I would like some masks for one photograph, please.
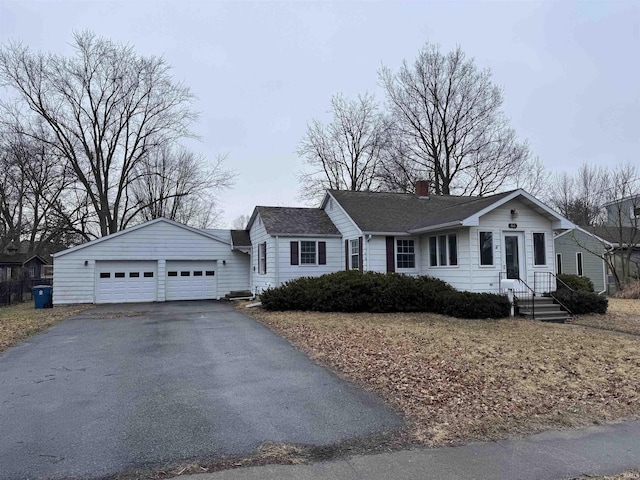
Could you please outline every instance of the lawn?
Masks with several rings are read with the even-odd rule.
[[[407,443],[435,446],[501,438],[515,434],[528,434],[545,429],[577,427],[624,418],[638,418],[640,410],[640,338],[575,325],[549,324],[523,319],[480,320],[461,320],[433,314],[354,314],[303,312],[269,312],[255,307],[244,311],[276,331],[318,361],[331,367],[341,375],[378,394],[405,415],[409,426],[404,434]]]
[[[35,309],[32,301],[5,307],[0,307],[0,352],[26,338],[50,327],[55,324],[88,308],[90,305],[79,305],[57,306],[51,309]]]
[[[626,299],[610,298],[607,313],[603,315],[597,314],[578,316],[572,323],[586,326],[629,333],[636,335],[640,335],[640,300],[635,299]]]

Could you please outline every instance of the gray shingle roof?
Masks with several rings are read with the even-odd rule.
[[[249,234],[249,230],[231,230],[230,232],[231,234],[232,244],[234,248],[249,247],[252,245]]]
[[[46,261],[41,257],[32,253],[22,253],[8,254],[4,253],[0,255],[0,264],[9,265],[23,265],[33,258],[38,258],[41,262],[46,264]]]
[[[324,210],[317,208],[267,207],[263,206],[256,207],[268,234],[273,235],[341,235]]]
[[[594,227],[581,227],[589,232],[613,244],[619,244],[622,239],[622,243],[627,245],[632,244],[637,246],[640,245],[640,230],[633,227],[600,226]]]
[[[360,228],[363,232],[405,232],[464,220],[513,192],[507,192],[485,197],[433,196],[426,198],[420,198],[411,194],[372,192],[359,192],[330,190],[331,194]]]

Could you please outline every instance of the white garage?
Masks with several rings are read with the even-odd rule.
[[[217,262],[187,261],[167,261],[166,266],[166,300],[210,299],[215,299],[217,291],[216,282],[216,270]]]
[[[157,262],[151,261],[133,261],[129,262],[119,261],[96,261],[96,284],[95,303],[156,302],[158,289],[157,276]]]
[[[248,252],[234,248],[229,230],[199,230],[164,218],[160,218],[54,254],[53,304],[149,302],[157,301],[218,299],[233,291],[249,290],[250,258]]]

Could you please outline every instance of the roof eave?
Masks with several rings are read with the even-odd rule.
[[[388,236],[409,235],[410,233],[411,232],[404,230],[406,231],[362,231],[362,235]]]
[[[52,254],[52,258],[57,258],[62,256],[85,248],[120,236],[157,223],[163,222],[192,232],[221,242],[230,246],[232,242],[209,233],[203,230],[197,229],[163,217],[160,217],[143,223],[93,240],[80,245],[75,246],[57,253]]]
[[[336,234],[330,234],[308,233],[290,233],[286,232],[278,233],[274,233],[266,232],[270,235],[274,237],[319,237],[340,238],[342,235],[338,233]]]
[[[465,226],[462,221],[455,221],[453,222],[449,222],[441,224],[415,229],[408,230],[409,233],[419,234],[420,233],[424,233],[432,231],[445,229],[455,227],[461,226]]]

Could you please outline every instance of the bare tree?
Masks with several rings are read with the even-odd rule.
[[[427,44],[419,53],[413,65],[404,62],[397,73],[384,66],[379,73],[380,82],[386,91],[388,109],[394,125],[394,142],[401,142],[406,156],[401,162],[412,166],[404,170],[414,176],[409,183],[421,178],[430,180],[434,194],[452,194],[482,195],[496,192],[514,172],[517,166],[529,158],[528,144],[518,142],[517,137],[501,110],[503,98],[501,89],[492,84],[489,70],[479,71],[472,60],[467,60],[460,47],[446,55],[441,53],[438,46]]]
[[[72,183],[64,163],[52,153],[47,143],[20,134],[17,128],[12,128],[6,118],[0,128],[0,223],[2,227],[0,245],[4,243],[26,241],[29,253],[40,253],[44,246],[51,243],[59,244],[68,241],[67,236],[76,230],[69,220],[73,213],[67,201],[68,189]],[[41,125],[36,125],[32,128],[40,128],[40,134],[44,136]]]
[[[620,164],[610,169],[584,164],[573,178],[564,172],[556,177],[554,194],[552,198],[553,206],[561,213],[575,223],[585,227],[589,231],[607,242],[595,248],[592,242],[585,242],[577,235],[573,236],[574,242],[582,249],[600,258],[607,264],[609,272],[613,275],[617,288],[621,288],[624,284],[640,275],[640,173],[637,166],[630,164]]]
[[[602,223],[602,206],[606,200],[608,186],[612,180],[610,173],[607,169],[584,163],[573,177],[564,172],[557,174],[551,184],[549,195],[550,204],[564,216],[573,222],[581,226],[591,226]]]
[[[360,95],[356,100],[348,100],[340,93],[331,98],[331,107],[332,121],[326,125],[318,120],[314,120],[309,124],[305,135],[298,145],[297,152],[311,169],[311,172],[301,172],[298,176],[301,183],[301,196],[308,199],[315,199],[327,189],[359,191],[377,189],[377,174],[388,140],[387,125],[383,117],[378,111],[374,97],[369,94]]]
[[[64,159],[75,176],[75,185],[84,191],[97,223],[97,235],[104,235],[118,231],[128,224],[137,213],[138,205],[128,203],[127,190],[137,179],[137,166],[156,147],[169,144],[190,135],[190,126],[197,116],[191,108],[194,97],[188,87],[171,79],[168,66],[162,58],[138,56],[130,46],[115,44],[90,32],[74,33],[75,55],[69,58],[53,54],[35,53],[15,42],[0,48],[0,82],[16,91],[20,103],[34,116],[42,119],[48,130],[47,135],[41,137],[37,130],[25,129],[22,133],[47,144],[54,155]]]
[[[210,227],[215,218],[214,214],[218,197],[220,191],[229,187],[233,181],[234,174],[223,167],[224,157],[220,157],[213,163],[182,147],[174,148],[166,146],[154,149],[138,162],[134,170],[136,179],[127,193],[126,203],[131,206],[129,219],[134,220],[138,217],[145,221],[160,217],[167,218],[202,228]]]
[[[235,230],[244,230],[247,228],[249,220],[250,220],[250,215],[245,215],[243,214],[234,219],[232,223],[231,228]]]
[[[604,206],[606,213],[601,228],[602,235],[606,235],[614,245],[609,260],[611,270],[615,277],[616,283],[618,288],[632,280],[640,280],[640,172],[635,164],[619,164],[610,171],[603,195],[606,202]]]
[[[512,175],[508,180],[507,186],[511,186],[525,190],[535,197],[542,198],[547,195],[551,175],[540,158],[541,157],[529,157],[528,159],[517,164]]]

